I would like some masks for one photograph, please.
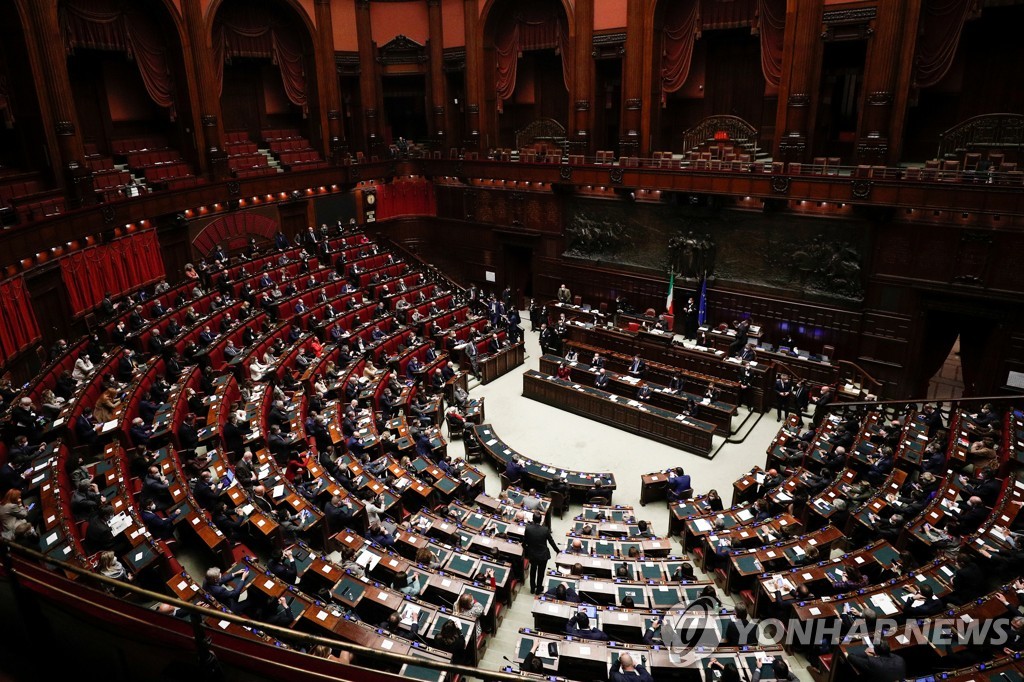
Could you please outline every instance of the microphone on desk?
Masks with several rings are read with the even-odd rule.
[[[435,595],[450,608],[453,610],[455,609],[455,602],[450,600],[443,596],[439,592]]]

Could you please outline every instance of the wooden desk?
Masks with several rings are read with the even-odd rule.
[[[721,398],[733,404],[738,402],[740,364],[729,361],[724,354],[718,354],[712,349],[701,350],[697,347],[687,347],[667,340],[656,342],[651,341],[648,334],[642,337],[635,333],[615,328],[611,329],[571,324],[567,327],[569,341],[611,351],[630,358],[637,353],[648,363],[648,377],[657,378],[657,382],[668,384],[673,374],[680,369],[688,372],[687,380],[698,381],[703,389],[712,379],[721,390]],[[756,410],[763,412],[772,402],[771,391],[774,373],[769,363],[759,363],[753,369],[753,380],[750,397]]]
[[[692,401],[697,409],[698,418],[714,425],[718,434],[730,435],[732,431],[732,419],[737,411],[736,406],[719,401],[703,402],[703,396],[686,392],[676,393],[670,392],[667,386],[645,381],[651,390],[647,404],[658,407],[670,412],[682,413],[688,408],[688,401]],[[639,384],[635,378],[627,374],[618,374],[605,370],[609,380],[604,390],[629,400],[636,398]],[[571,381],[593,387],[597,372],[588,364],[581,362],[569,363]],[[560,364],[565,360],[559,356],[545,355],[540,358],[540,372],[549,375],[556,375]]]
[[[557,478],[563,478],[571,496],[584,499],[596,486],[599,479],[603,489],[614,491],[616,484],[614,474],[608,473],[573,471],[538,462],[517,452],[500,440],[489,424],[471,426],[468,432],[480,445],[485,453],[500,471],[504,470],[514,454],[518,456],[525,469],[524,477],[537,483],[536,488],[543,489],[549,483]]]
[[[656,407],[638,404],[634,406],[602,390],[554,378],[536,371],[531,370],[524,374],[524,396],[690,452],[704,456],[710,455],[715,427],[708,423],[682,415],[674,414]]]
[[[478,360],[478,367],[480,372],[482,384],[486,384],[506,374],[524,363],[525,355],[525,345],[522,341],[502,349],[491,355],[481,356]]]

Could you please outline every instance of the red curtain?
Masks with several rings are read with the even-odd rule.
[[[20,275],[0,283],[0,354],[5,362],[18,352],[24,349],[41,338],[29,295],[23,277]]]
[[[661,75],[663,105],[666,94],[678,91],[685,83],[689,75],[695,41],[700,35],[700,3],[696,0],[679,0],[670,6],[666,13],[663,30],[664,35]]]
[[[276,21],[266,9],[235,6],[229,6],[218,14],[218,24],[214,30],[214,60],[218,85],[222,92],[224,64],[233,57],[270,58],[279,68],[286,95],[293,104],[302,108],[303,114],[308,116],[308,100],[306,83],[305,60],[300,40],[291,27]]]
[[[12,104],[7,81],[6,75],[0,74],[0,122],[10,129],[14,124],[14,116]]]
[[[785,28],[786,0],[757,0],[757,16],[754,30],[760,34],[761,59],[762,69],[766,82],[773,86],[778,86],[781,79],[784,32]]]
[[[150,231],[112,241],[108,244],[89,248],[66,256],[60,260],[61,272],[73,311],[77,314],[95,307],[107,292],[117,294],[160,279],[165,273],[156,232]]]
[[[930,87],[940,82],[947,73],[954,60],[964,24],[971,15],[980,12],[978,0],[924,0],[921,9],[919,31],[914,68],[914,85],[919,88]]]
[[[729,29],[750,26],[755,14],[755,6],[759,0],[701,0],[701,14],[702,30],[709,30]]]
[[[113,0],[70,0],[61,4],[60,19],[67,53],[71,54],[79,47],[125,53],[136,62],[146,90],[152,100],[160,106],[169,109],[170,117],[173,121],[176,115],[174,99],[174,80],[171,72],[169,51],[158,27],[152,18],[131,5]]]
[[[510,17],[496,22],[498,27],[495,37],[496,67],[496,90],[498,98],[498,110],[502,112],[504,101],[511,98],[516,88],[518,60],[524,51],[554,49],[561,55],[563,80],[566,89],[571,91],[573,58],[570,47],[567,23],[559,6],[548,2],[531,2],[516,6]]]
[[[425,180],[416,179],[412,180],[400,180],[387,184],[376,186],[377,194],[377,206],[376,219],[381,220],[404,215],[436,215],[436,200],[433,189],[433,184]]]

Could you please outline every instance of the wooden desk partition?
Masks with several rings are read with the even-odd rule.
[[[715,427],[711,424],[679,415],[648,405],[631,405],[630,402],[598,389],[555,378],[531,370],[524,374],[524,396],[693,453],[705,456],[710,455]]]

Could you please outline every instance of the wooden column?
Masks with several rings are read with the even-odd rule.
[[[360,96],[364,119],[365,142],[369,155],[380,153],[383,141],[380,136],[380,118],[377,61],[373,42],[369,0],[356,0],[356,22],[360,68]]]
[[[59,24],[56,0],[33,0],[25,3],[29,9],[32,27],[36,36],[42,74],[46,81],[37,85],[43,86],[43,93],[50,105],[51,121],[57,142],[61,167],[54,172],[56,181],[65,185],[71,207],[96,203],[91,174],[83,165],[84,149],[68,73],[63,39]]]
[[[863,103],[858,128],[858,138],[856,150],[856,159],[859,164],[885,165],[887,161],[891,119],[901,42],[904,38],[904,2],[883,2],[878,5],[876,18],[872,21],[872,32],[868,47],[864,75]]]
[[[196,143],[202,147],[200,165],[207,167],[214,179],[221,180],[230,176],[227,155],[223,148],[224,133],[219,94],[219,84],[215,82],[212,41],[207,31],[201,0],[182,0],[182,9],[190,51],[192,70],[195,80],[195,105],[192,109],[198,109],[201,132],[197,136]]]
[[[465,70],[466,106],[466,125],[463,143],[467,149],[480,150],[482,90],[482,64],[483,56],[481,38],[478,31],[479,19],[479,9],[477,0],[464,0],[464,20],[466,63]]]
[[[570,148],[574,154],[588,154],[592,147],[594,88],[593,28],[594,24],[594,0],[576,0],[575,9],[575,35],[573,47],[573,67],[571,127]]]
[[[327,124],[327,156],[337,164],[341,164],[348,153],[342,118],[342,106],[339,82],[335,59],[333,24],[330,0],[316,0],[315,9],[317,36],[317,54],[318,72],[321,76],[320,81],[320,90],[325,107],[325,116]]]
[[[621,119],[619,146],[619,156],[630,156],[638,154],[641,146],[642,120],[644,115],[643,100],[645,96],[644,77],[644,60],[648,38],[645,34],[645,16],[653,6],[648,0],[628,0],[625,53],[623,64],[623,107]]]
[[[902,155],[902,143],[906,120],[907,109],[912,95],[913,67],[916,48],[921,7],[921,0],[904,0],[904,8],[902,20],[902,34],[898,41],[899,52],[896,69],[896,80],[893,89],[893,101],[890,114],[889,139],[886,162],[891,165],[898,162]]]
[[[430,88],[433,136],[432,145],[435,149],[443,152],[450,132],[448,118],[446,78],[444,71],[444,59],[443,24],[441,0],[427,0],[429,24],[429,38],[428,42],[430,65]]]
[[[788,0],[787,7],[783,55],[783,71],[779,88],[774,159],[786,161],[803,161],[808,154],[808,138],[813,130],[818,96],[822,54],[822,24],[824,0]]]

